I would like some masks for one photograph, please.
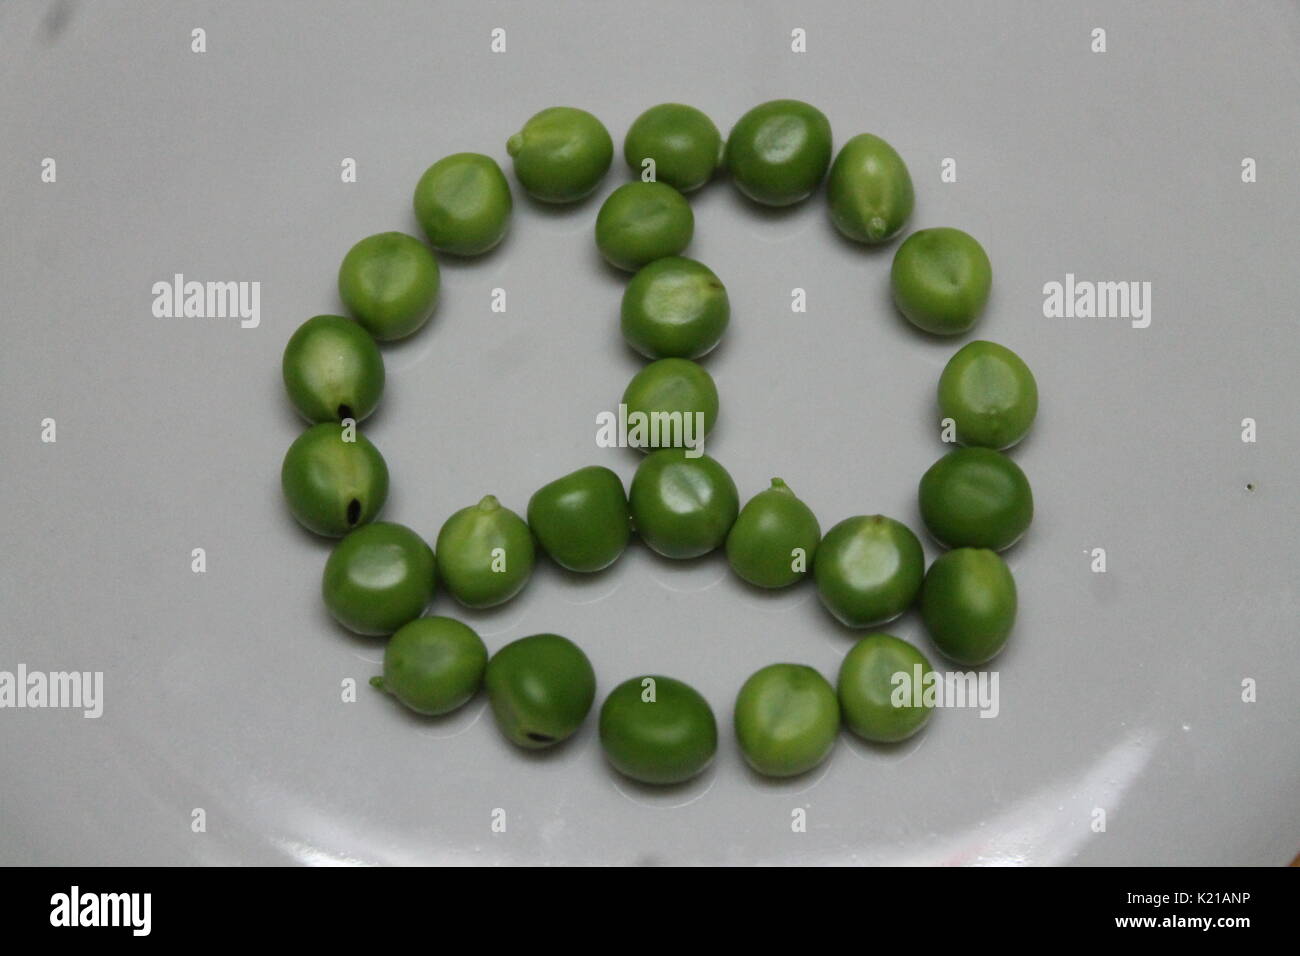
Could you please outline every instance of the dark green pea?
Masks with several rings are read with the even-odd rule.
[[[552,746],[571,736],[582,724],[593,703],[596,687],[594,669],[584,652],[569,639],[553,634],[539,634],[517,640],[502,647],[488,662],[485,677],[485,686],[494,716],[503,734],[516,745],[529,749],[540,749]]]
[[[289,339],[282,360],[282,375],[288,395],[299,412],[311,422],[318,423],[350,419],[359,422],[368,417],[378,405],[385,383],[385,369],[381,354],[371,335],[354,321],[340,316],[318,315],[304,322]]]
[[[738,576],[751,584],[766,588],[782,588],[802,580],[813,566],[815,554],[821,538],[819,523],[810,508],[797,498],[781,478],[772,478],[771,487],[754,496],[739,513],[727,537],[726,549],[729,562]]]
[[[984,250],[974,238],[961,230],[950,228],[932,228],[914,232],[898,247],[891,269],[891,284],[894,300],[901,313],[916,327],[936,335],[960,335],[973,327],[987,303],[992,279],[990,263]]]
[[[463,605],[473,608],[486,608],[501,604],[518,594],[528,582],[534,566],[534,547],[532,535],[524,521],[512,511],[501,506],[495,496],[487,495],[476,505],[459,510],[446,520],[439,532],[435,547],[439,575],[449,593]]]
[[[350,313],[376,340],[385,341],[400,339],[413,333],[426,323],[436,304],[440,282],[439,266],[432,252],[416,238],[399,232],[385,232],[365,238],[350,248],[340,267],[338,277],[339,294]]]
[[[972,341],[954,354],[945,367],[939,379],[938,400],[941,415],[954,421],[957,441],[965,445],[1004,449],[1016,444],[1027,434],[1036,416],[1038,405],[1038,391],[1034,375],[1017,354],[1001,345],[985,341]]]
[[[847,654],[839,671],[838,692],[844,723],[852,732],[869,741],[884,743],[898,742],[915,734],[932,717],[933,695],[926,694],[932,669],[926,657],[912,645],[892,635],[878,633],[865,636]]]
[[[945,553],[935,560],[926,575],[920,603],[922,618],[935,644],[944,655],[958,663],[970,666],[981,665],[995,657],[1003,648],[1013,628],[1017,607],[1016,586],[1009,568],[995,552],[984,549],[960,548]]]
[[[811,667],[782,663],[764,667],[749,678],[741,688],[735,704],[734,723],[737,739],[744,758],[756,772],[772,777],[790,777],[804,773],[821,764],[830,754],[839,731],[840,709],[835,692],[823,676]]]
[[[589,465],[542,487],[530,499],[527,510],[527,523],[543,549],[557,564],[571,571],[594,572],[609,566],[622,554],[632,533],[628,502],[621,479],[609,468]]]
[[[898,617],[911,605],[919,590],[924,576],[924,555],[919,540],[906,526],[884,515],[849,517],[831,528],[819,544],[814,565],[814,576],[822,602],[835,617],[850,627],[873,627]]]
[[[477,153],[457,153],[439,160],[429,167],[418,182],[414,195],[414,211],[431,245],[437,250],[460,256],[475,256],[493,249],[506,234],[512,209],[512,197],[506,177],[493,158]]]
[[[487,650],[479,635],[465,624],[447,617],[433,616],[416,618],[396,630],[386,645],[383,662],[383,676],[371,678],[371,685],[391,694],[413,711],[427,715],[443,715],[460,707],[472,698],[480,686],[488,660]]]
[[[605,700],[599,716],[600,740],[609,763],[622,774],[646,784],[667,785],[685,782],[704,770],[715,756],[717,745],[717,725],[712,711],[706,700],[690,686],[669,677],[656,676],[630,679],[616,687]]]
[[[694,107],[673,103],[664,103],[648,109],[633,122],[625,138],[624,159],[637,175],[644,172],[644,160],[654,160],[654,178],[684,192],[689,192],[707,183],[723,162],[723,142],[718,128],[706,115]]]
[[[644,451],[666,447],[702,447],[703,440],[712,429],[718,416],[719,402],[716,385],[707,371],[695,362],[679,358],[664,358],[649,364],[633,377],[621,398],[626,409],[629,428],[628,443]]]
[[[395,523],[376,522],[352,531],[337,544],[326,562],[322,579],[322,596],[331,615],[342,624],[357,633],[374,636],[390,634],[421,615],[433,596],[436,578],[434,554],[425,541],[409,528]]]
[[[568,203],[585,198],[596,189],[612,162],[613,143],[606,129],[596,117],[583,110],[567,107],[552,107],[537,113],[527,121],[521,131],[510,137],[507,143],[507,152],[512,157],[515,174],[526,191],[541,202]]]
[[[739,505],[737,489],[730,475],[717,461],[705,455],[691,458],[684,449],[665,449],[649,454],[637,469],[630,488],[629,501],[635,528],[646,544],[659,554],[676,559],[696,558],[714,550],[724,542],[737,514]]]
[[[665,183],[636,181],[619,186],[605,200],[598,213],[595,226],[595,238],[598,249],[608,262],[618,268],[634,271],[655,260],[668,256],[675,256],[685,249],[693,237],[694,217],[689,203],[680,192]]]
[[[1022,470],[1009,458],[999,452],[986,448],[971,447],[957,449],[947,454],[928,469],[919,483],[919,502],[922,519],[934,538],[947,547],[971,547],[1004,550],[1020,539],[1030,525],[1033,515],[1033,500],[1030,485]]]
[[[749,111],[733,127],[726,146],[726,164],[738,189],[756,202],[771,206],[787,206],[803,200],[813,193],[826,174],[832,155],[831,127],[825,115],[806,102],[784,99],[767,102]]]
[[[674,357],[693,359],[708,353],[718,344],[729,322],[730,310],[728,295],[721,281],[709,268],[692,259],[674,256],[656,260],[641,268],[628,283],[622,299],[621,312],[621,328],[626,341],[636,350],[653,359]]]
[[[329,422],[311,426],[292,443],[283,460],[281,474],[282,490],[294,517],[307,529],[325,536],[338,537],[374,519],[382,509],[388,493],[389,475],[384,459],[372,443],[354,427]],[[349,431],[354,441],[344,440]]]
[[[842,234],[854,241],[871,244],[886,242],[898,234],[911,214],[914,206],[914,189],[908,169],[899,154],[884,139],[865,133],[851,138],[841,149],[831,166],[827,181],[827,196],[833,222]]]

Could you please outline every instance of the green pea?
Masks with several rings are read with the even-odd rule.
[[[282,375],[287,392],[296,409],[311,422],[319,423],[352,419],[359,422],[368,417],[378,405],[385,384],[385,369],[381,354],[372,337],[357,323],[341,316],[319,315],[304,322],[289,339],[282,360]]]
[[[618,772],[643,783],[661,785],[679,784],[695,777],[709,765],[717,749],[717,725],[712,711],[706,700],[693,688],[673,678],[656,676],[629,679],[614,689],[605,700],[599,716],[600,739],[607,759]]]
[[[629,167],[639,175],[645,170],[643,164],[647,158],[654,161],[654,179],[670,185],[684,193],[697,189],[709,181],[723,162],[723,143],[718,128],[706,115],[694,107],[673,103],[664,103],[648,109],[633,122],[625,138],[624,157]]]
[[[928,469],[919,484],[919,502],[922,519],[934,538],[947,547],[972,547],[1003,551],[1021,538],[1033,519],[1033,500],[1030,485],[1022,470],[1008,457],[992,449],[972,447],[957,449],[947,454]]]
[[[294,518],[307,529],[324,536],[338,537],[374,519],[382,509],[388,493],[389,475],[384,459],[372,443],[353,426],[352,441],[343,440],[349,429],[332,421],[311,426],[293,442],[283,460],[281,472],[282,489]]]
[[[585,653],[568,638],[553,634],[539,634],[516,640],[499,649],[487,664],[485,685],[493,714],[502,733],[514,744],[529,749],[542,749],[559,743],[578,730],[590,709],[594,699],[596,686],[594,670]]]
[[[851,517],[841,521],[827,532],[818,547],[814,568],[814,576],[822,602],[835,617],[850,627],[868,627],[887,622],[899,616],[911,605],[919,590],[924,576],[924,553],[914,533],[900,522],[881,515]]]
[[[871,244],[886,242],[898,234],[911,214],[914,206],[914,192],[911,177],[901,157],[887,142],[873,135],[864,133],[851,138],[841,149],[831,166],[827,181],[827,194],[833,222],[842,234],[854,241]]]
[[[475,256],[493,249],[506,234],[512,209],[512,198],[508,182],[496,161],[486,155],[475,153],[456,153],[443,158],[429,167],[418,182],[413,201],[415,213],[431,245],[437,250],[460,256]]]
[[[1017,594],[1014,580],[1008,567],[998,554],[987,549],[959,548],[945,553],[935,560],[926,575],[920,603],[923,622],[942,654],[958,663],[971,666],[987,663],[1002,650],[1013,628],[1017,607]]]
[[[890,634],[879,633],[866,636],[849,651],[841,666],[838,679],[838,696],[845,724],[852,732],[869,741],[884,743],[898,742],[915,734],[932,717],[933,697],[926,694],[932,669],[926,657],[912,645]]]
[[[530,499],[527,510],[527,523],[544,551],[560,566],[575,572],[594,572],[609,566],[622,554],[630,538],[631,526],[628,502],[621,479],[609,468],[589,465],[541,487]]]
[[[730,475],[718,462],[704,454],[691,459],[683,449],[665,449],[649,454],[637,469],[630,488],[629,502],[636,530],[648,546],[661,555],[676,559],[687,559],[701,556],[722,545],[736,518],[739,506],[737,489]]]
[[[527,121],[521,131],[510,137],[507,143],[507,152],[512,157],[515,174],[526,191],[537,200],[552,203],[570,203],[583,199],[596,189],[612,162],[613,143],[606,129],[596,117],[586,111],[569,107],[552,107],[539,112]]]
[[[772,777],[790,777],[804,773],[819,765],[829,756],[837,737],[840,723],[840,708],[835,692],[823,676],[811,667],[780,662],[760,669],[744,683],[735,702],[734,723],[737,739],[744,758],[756,772]]]
[[[373,677],[370,684],[391,694],[413,711],[427,715],[443,715],[460,707],[470,700],[480,687],[488,660],[488,653],[479,635],[465,624],[447,617],[433,616],[417,618],[405,624],[392,635],[385,648],[382,677]]]
[[[803,579],[811,568],[821,537],[819,523],[810,508],[794,495],[781,478],[772,478],[771,487],[754,496],[739,513],[727,537],[726,549],[729,562],[737,575],[751,584],[766,588],[786,587]]]
[[[713,379],[705,369],[693,361],[679,358],[664,358],[648,364],[632,378],[622,397],[629,423],[629,443],[645,451],[655,448],[674,447],[699,447],[716,422],[719,410],[718,392]],[[639,419],[644,425],[644,432],[635,431]]]
[[[719,342],[729,322],[730,310],[728,295],[721,281],[708,267],[692,259],[672,256],[659,259],[646,265],[635,274],[626,287],[621,304],[621,328],[626,341],[636,350],[653,359],[676,357],[687,359],[697,358],[711,351]]]
[[[694,217],[689,203],[680,192],[665,183],[634,181],[618,187],[605,200],[598,213],[595,226],[595,238],[598,249],[609,263],[618,268],[635,271],[655,260],[679,254],[690,243],[694,228]]]
[[[899,310],[916,327],[937,335],[961,334],[972,328],[986,305],[992,281],[991,268],[986,252],[975,239],[963,231],[951,228],[932,228],[914,232],[898,247],[891,269],[891,283],[894,300]]]
[[[326,562],[322,579],[322,596],[331,615],[346,627],[360,634],[374,636],[390,634],[421,615],[434,594],[436,578],[434,554],[425,541],[409,528],[395,523],[376,522],[352,531],[337,544]]]
[[[422,327],[431,315],[437,300],[440,282],[439,268],[433,253],[416,238],[399,232],[385,232],[362,239],[349,250],[339,269],[338,282],[340,296],[353,317],[377,340],[386,341],[404,338]]]
[[[803,200],[813,193],[826,174],[832,155],[831,127],[825,115],[808,103],[783,98],[765,103],[747,112],[733,127],[726,146],[726,162],[737,188],[752,200],[770,206],[787,206]]]
[[[495,496],[487,495],[476,505],[461,509],[448,518],[439,531],[435,546],[439,575],[449,593],[463,605],[473,608],[487,608],[506,602],[522,590],[531,576],[535,557],[533,539],[529,528],[517,514],[501,506]]]
[[[973,341],[964,346],[949,360],[939,379],[938,400],[941,415],[954,421],[957,440],[965,445],[1002,449],[1015,445],[1028,433],[1038,410],[1038,391],[1034,375],[1017,354],[1001,345],[986,341]]]

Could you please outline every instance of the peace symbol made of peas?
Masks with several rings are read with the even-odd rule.
[[[481,256],[502,241],[512,212],[511,186],[494,159],[462,152],[434,162],[415,187],[414,210],[429,243],[395,231],[363,238],[346,254],[338,274],[339,293],[352,318],[322,314],[307,321],[290,338],[283,356],[283,378],[292,404],[313,424],[289,448],[282,467],[282,488],[295,519],[315,533],[341,538],[325,564],[321,593],[332,616],[356,633],[389,637],[377,686],[420,714],[441,715],[460,707],[485,686],[496,721],[507,738],[524,749],[550,747],[576,732],[593,705],[597,681],[588,656],[566,637],[542,633],[509,643],[492,656],[470,626],[445,616],[423,616],[438,583],[465,607],[488,608],[512,599],[530,580],[537,547],[570,572],[595,573],[616,562],[634,534],[662,556],[687,560],[723,547],[734,573],[757,588],[788,588],[811,574],[824,607],[850,628],[874,628],[895,619],[918,600],[924,624],[939,652],[961,666],[983,665],[1001,651],[1013,626],[1018,601],[1012,575],[998,553],[1020,539],[1032,521],[1032,494],[1025,474],[1003,451],[1025,436],[1037,412],[1036,379],[1014,351],[987,341],[971,341],[952,356],[938,382],[938,407],[959,445],[927,470],[919,485],[920,516],[945,551],[926,571],[921,543],[906,525],[880,514],[846,518],[823,535],[816,516],[779,477],[741,508],[736,485],[723,466],[705,454],[649,443],[628,491],[608,467],[586,466],[539,489],[528,503],[525,520],[489,495],[445,520],[433,548],[407,526],[378,521],[390,480],[384,458],[356,426],[377,408],[384,388],[384,364],[376,342],[400,339],[423,327],[435,307],[440,281],[435,251],[456,256]],[[622,400],[631,411],[697,416],[707,434],[719,412],[712,376],[696,362],[722,339],[731,316],[725,285],[706,265],[682,256],[695,228],[687,195],[725,168],[738,189],[756,203],[782,207],[806,200],[826,178],[831,219],[845,237],[869,245],[889,242],[901,232],[914,206],[913,182],[902,159],[886,141],[866,133],[850,138],[833,160],[830,122],[807,102],[777,99],[746,112],[725,142],[709,117],[689,106],[663,103],[641,114],[626,135],[624,160],[643,177],[614,189],[596,215],[595,243],[610,264],[633,273],[620,306],[626,342],[652,361],[628,385]],[[897,742],[917,732],[931,716],[936,673],[921,650],[888,633],[868,633],[846,654],[835,688],[811,667],[780,662],[760,669],[739,690],[733,719],[739,747],[756,772],[779,777],[802,774],[826,760],[843,724],[871,742]],[[677,784],[702,772],[717,751],[717,723],[706,700],[686,683],[662,675],[638,675],[613,688],[600,708],[599,737],[608,761],[621,773],[648,784]],[[979,242],[958,229],[915,231],[896,250],[891,270],[893,301],[909,322],[934,335],[957,335],[971,330],[988,300],[992,268]],[[597,117],[576,108],[555,107],[534,115],[506,144],[518,181],[531,196],[546,203],[573,203],[594,193],[612,163],[614,143]],[[923,675],[924,688],[899,696],[897,675]]]

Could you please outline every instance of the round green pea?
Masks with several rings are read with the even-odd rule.
[[[515,640],[498,650],[488,662],[484,681],[493,714],[502,733],[514,744],[527,749],[542,749],[559,743],[578,730],[592,706],[596,688],[595,672],[585,653],[568,638],[553,634],[539,634]]]
[[[297,410],[312,423],[339,421],[349,418],[359,422],[368,417],[378,405],[385,383],[385,369],[381,353],[370,334],[353,320],[334,315],[318,315],[304,322],[289,339],[282,360],[282,374],[287,393]]]
[[[913,184],[906,165],[893,147],[879,137],[864,133],[851,138],[841,149],[831,166],[827,181],[827,194],[832,220],[839,231],[848,238],[861,243],[876,244],[888,241],[900,232],[915,207]]]
[[[787,206],[803,200],[813,193],[826,174],[832,156],[832,136],[829,121],[818,109],[802,101],[783,99],[764,103],[747,112],[733,127],[726,145],[726,164],[738,189],[752,200],[768,206]]]
[[[443,715],[460,707],[471,699],[480,686],[489,659],[486,647],[477,633],[465,624],[447,617],[418,617],[399,628],[387,642],[383,660],[383,675],[371,679],[371,685],[392,695],[413,711],[427,715]]]
[[[656,448],[677,447],[699,447],[716,422],[719,410],[718,392],[713,379],[703,367],[692,361],[680,358],[665,358],[650,363],[633,377],[622,396],[628,419],[628,444],[646,451]]]
[[[957,440],[964,445],[979,446],[1001,450],[1015,445],[1028,433],[1038,410],[1038,391],[1034,375],[1020,357],[1008,348],[989,341],[974,341],[967,344],[952,356],[939,378],[938,401],[941,416],[954,421]]]
[[[774,777],[790,777],[804,773],[821,764],[833,749],[840,726],[840,706],[835,692],[823,676],[811,667],[788,663],[778,663],[760,669],[744,683],[735,702],[734,725],[739,746],[746,761],[758,773]]]
[[[281,472],[282,491],[295,519],[307,529],[324,536],[338,537],[374,519],[381,511],[388,493],[389,477],[385,461],[375,446],[353,426],[352,442],[344,440],[349,428],[331,421],[309,427],[292,443],[283,460]]]
[[[355,244],[345,256],[339,270],[338,285],[340,296],[351,314],[376,340],[385,341],[401,339],[413,333],[426,323],[436,304],[440,283],[439,267],[433,253],[416,238],[399,232],[385,232],[368,237]]]
[[[988,549],[958,548],[941,555],[931,566],[926,575],[920,602],[922,619],[935,644],[944,655],[958,663],[970,666],[981,665],[995,657],[1004,647],[1013,627],[1017,608],[1016,586],[1009,568],[997,553]]]
[[[729,562],[736,574],[748,583],[765,588],[782,588],[802,580],[812,567],[821,536],[819,523],[811,509],[794,494],[781,478],[772,478],[771,487],[754,496],[740,511],[727,537],[726,551]]]
[[[896,306],[911,323],[924,331],[939,335],[959,335],[972,328],[986,305],[992,281],[991,267],[984,249],[974,238],[960,230],[946,227],[920,230],[909,236],[898,248],[891,267],[891,286]]]
[[[662,449],[647,456],[638,468],[631,483],[629,502],[635,528],[647,545],[659,554],[675,559],[687,559],[702,556],[722,545],[737,516],[739,505],[737,488],[725,468],[709,456],[688,457],[685,449]]]
[[[439,576],[450,594],[463,605],[473,608],[487,608],[506,602],[522,590],[531,576],[535,555],[532,535],[526,523],[514,512],[501,506],[495,496],[487,495],[478,504],[461,509],[448,518],[439,531],[435,546]]]
[[[653,676],[630,679],[617,686],[604,701],[599,717],[600,740],[608,761],[618,772],[643,783],[661,785],[679,784],[693,778],[707,767],[717,751],[717,723],[708,703],[699,693],[686,684],[669,677]]]
[[[618,187],[605,200],[598,213],[595,226],[595,238],[598,249],[612,266],[634,272],[654,260],[669,256],[675,256],[684,250],[693,236],[694,217],[689,203],[681,193],[667,183],[634,181]]]
[[[723,284],[709,268],[694,259],[670,256],[649,263],[636,272],[626,287],[621,303],[621,330],[628,344],[651,359],[674,358],[695,359],[711,351],[721,339],[729,323],[730,307],[727,292]]]
[[[466,152],[449,155],[431,165],[422,176],[416,187],[413,202],[415,214],[432,246],[437,250],[459,256],[475,256],[493,249],[506,234],[512,209],[512,198],[508,182],[496,161],[486,155]]]
[[[506,151],[512,157],[515,174],[526,191],[537,200],[552,203],[569,203],[583,199],[596,189],[612,162],[613,144],[608,132],[598,119],[586,111],[569,107],[554,107],[543,110],[529,119],[520,131],[509,138]]]
[[[425,541],[409,528],[395,523],[376,522],[352,531],[337,544],[326,562],[322,579],[322,596],[331,615],[346,627],[360,634],[374,636],[390,634],[421,615],[433,596],[436,578],[434,554]]]
[[[901,615],[914,602],[924,576],[924,554],[920,543],[913,532],[900,522],[881,515],[849,517],[830,529],[819,544],[814,565],[814,575],[820,598],[827,609],[843,623],[851,627],[868,627],[884,623]]]
[[[1018,465],[1002,453],[986,448],[957,448],[937,461],[926,471],[919,484],[919,502],[922,519],[934,538],[947,547],[972,547],[1002,551],[1020,539],[1030,525],[1033,515],[1033,498],[1028,480]]]
[[[882,743],[898,742],[915,734],[932,717],[933,699],[925,694],[929,686],[933,686],[932,668],[924,654],[910,644],[890,634],[868,634],[850,650],[842,663],[838,679],[838,695],[844,722],[851,731],[866,740]]]
[[[596,572],[611,565],[623,553],[631,534],[630,512],[622,481],[611,469],[589,465],[541,487],[530,499],[527,510],[527,524],[544,551],[560,566],[575,572]]]
[[[709,117],[694,107],[673,103],[665,103],[650,108],[640,115],[629,128],[624,144],[624,159],[637,174],[644,174],[646,160],[654,160],[654,178],[685,193],[697,189],[709,181],[722,164],[724,147],[719,130]]]

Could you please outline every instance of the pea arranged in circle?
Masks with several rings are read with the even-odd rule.
[[[923,521],[936,540],[948,547],[975,547],[1002,551],[1018,541],[1029,527],[1033,516],[1033,498],[1029,483],[1023,472],[1010,458],[992,449],[972,447],[956,449],[937,461],[922,477],[919,487],[919,505]]]
[[[533,570],[535,555],[532,535],[524,521],[514,512],[502,507],[495,496],[487,495],[478,504],[461,509],[446,520],[439,532],[435,546],[439,576],[447,590],[457,601],[470,608],[487,608],[503,603],[518,594],[528,582]]]
[[[991,267],[984,249],[974,238],[960,230],[946,227],[920,230],[909,236],[896,252],[891,269],[891,284],[894,300],[901,313],[916,327],[935,335],[956,335],[968,331],[979,318],[988,300],[992,278]]]
[[[512,157],[515,174],[526,191],[537,200],[550,203],[569,203],[579,201],[594,192],[608,170],[613,157],[613,143],[604,125],[591,113],[573,107],[553,107],[541,111],[529,119],[520,131],[509,138],[506,151]]]
[[[326,562],[322,578],[322,596],[331,615],[346,627],[360,634],[372,636],[388,635],[421,615],[434,595],[436,577],[434,555],[427,543],[409,528],[395,523],[375,522],[352,531],[337,544]]]
[[[289,339],[282,358],[282,376],[290,400],[304,417],[315,424],[350,418],[358,423],[368,417],[378,405],[385,385],[385,369],[382,356],[372,336],[356,322],[341,316],[319,315],[304,322]]]
[[[846,518],[830,529],[819,544],[814,565],[814,575],[822,603],[841,622],[851,627],[869,627],[885,623],[901,615],[915,600],[924,576],[924,554],[920,543],[913,532],[900,522],[881,515]]]
[[[840,708],[835,692],[823,676],[812,668],[803,665],[780,663],[764,667],[751,676],[741,688],[735,704],[734,723],[738,743],[747,762],[758,773],[775,777],[789,777],[805,773],[819,765],[829,756],[837,737],[840,723]]]
[[[433,253],[414,237],[398,232],[385,232],[365,238],[354,245],[346,255],[339,269],[338,286],[342,300],[352,315],[375,339],[383,341],[401,339],[415,332],[426,323],[436,305],[440,284],[439,268]]]
[[[832,140],[830,123],[822,112],[804,101],[781,99],[761,104],[748,112],[737,121],[728,138],[725,152],[726,164],[738,189],[752,200],[768,206],[788,206],[807,198],[814,192],[825,176],[831,160]]]
[[[740,511],[727,537],[726,548],[729,563],[738,576],[749,583],[762,588],[783,588],[802,580],[811,570],[821,536],[819,523],[810,508],[798,499],[782,479],[773,477],[770,487],[754,496]]]
[[[586,718],[594,699],[596,687],[594,670],[585,653],[569,639],[555,634],[538,634],[511,642],[496,652],[489,660],[485,675],[485,684],[493,714],[502,733],[514,744],[527,749],[541,749],[556,745],[576,732]]]
[[[649,363],[632,378],[621,398],[626,409],[629,427],[629,443],[645,451],[656,448],[679,447],[699,447],[716,422],[719,411],[718,391],[711,375],[700,365],[687,359],[666,358]]]
[[[635,271],[655,260],[668,256],[676,256],[689,245],[694,231],[694,217],[689,203],[680,192],[665,183],[636,181],[619,186],[607,198],[600,208],[595,225],[595,238],[598,249],[610,264],[621,269]]]
[[[624,157],[627,164],[636,174],[643,175],[647,171],[646,160],[653,161],[654,180],[666,183],[684,193],[695,190],[709,181],[723,162],[724,148],[720,132],[708,116],[694,107],[675,103],[666,103],[652,107],[637,117],[629,129],[624,142]]]
[[[621,307],[621,330],[628,344],[651,359],[672,358],[696,359],[711,351],[720,341],[729,323],[730,305],[725,286],[707,266],[686,257],[670,256],[651,262],[635,273],[624,291]]]
[[[387,498],[389,478],[386,462],[373,444],[355,428],[332,422],[326,422],[308,428],[291,445],[283,460],[281,471],[282,490],[294,517],[307,529],[325,536],[339,537],[372,520],[380,513]]]
[[[599,466],[590,466],[575,471],[544,486],[531,497],[527,510],[527,524],[543,549],[557,564],[571,571],[594,572],[609,566],[622,554],[631,536],[630,509],[621,479],[610,469]]]
[[[714,758],[717,746],[717,726],[712,710],[706,700],[691,686],[669,677],[653,676],[630,679],[617,686],[604,701],[599,716],[600,740],[607,759],[616,770],[633,779],[647,784],[666,785],[682,783],[700,774]]]
[[[827,196],[833,223],[844,236],[857,242],[876,244],[888,241],[900,232],[914,209],[914,194],[912,180],[905,164],[893,147],[879,137],[864,132],[847,141],[833,162],[827,180]]]
[[[988,549],[960,548],[944,553],[931,566],[926,575],[920,603],[922,618],[935,644],[944,655],[960,664],[974,666],[986,663],[1001,651],[1010,635],[1017,611],[1017,594],[1014,579],[1005,563],[997,553]]]
[[[406,706],[417,713],[436,716],[448,713],[464,705],[479,689],[488,661],[487,649],[478,634],[463,623],[447,617],[418,617],[401,627],[392,635],[385,648],[382,675],[371,679],[371,685],[391,694]]]
[[[993,342],[972,341],[954,354],[941,373],[938,388],[938,403],[941,416],[954,422],[956,438],[961,444],[1003,450],[1018,443],[1030,430],[1038,411],[1038,396],[1036,380],[1025,362],[1012,350]]]
[[[921,729],[931,717],[933,706],[933,671],[926,657],[912,645],[890,634],[877,633],[864,636],[845,656],[838,676],[838,694],[845,725],[854,733],[867,740],[880,743],[894,743],[908,738]]]
[[[509,184],[499,166],[491,157],[477,153],[458,153],[446,157],[431,165],[418,182],[413,199],[414,211],[431,245],[437,250],[459,256],[477,256],[494,248],[506,234],[513,205]]]
[[[663,449],[649,454],[638,468],[631,484],[629,502],[636,531],[647,545],[660,554],[673,559],[688,559],[702,556],[722,545],[739,511],[738,491],[730,475],[719,463],[705,454],[690,458],[686,449]]]

